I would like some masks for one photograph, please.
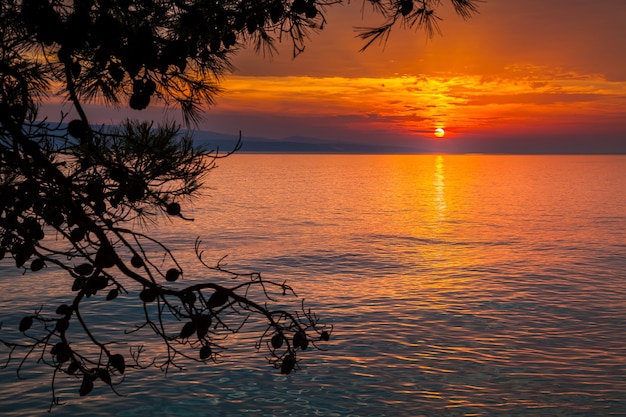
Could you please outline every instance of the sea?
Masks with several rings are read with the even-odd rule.
[[[57,389],[51,394],[51,370],[33,359],[24,364],[19,380],[15,372],[20,360],[6,364],[8,349],[0,344],[0,416],[46,416],[53,394],[64,404],[53,406],[49,415],[70,416],[524,416],[626,416],[626,155],[306,155],[236,154],[220,160],[207,177],[207,185],[198,199],[183,203],[183,214],[194,221],[163,219],[157,224],[136,224],[169,246],[182,263],[186,282],[211,279],[211,271],[195,266],[194,241],[200,236],[204,260],[244,272],[260,272],[264,278],[290,284],[298,295],[291,308],[300,309],[300,297],[332,331],[330,341],[301,353],[300,369],[289,375],[280,375],[254,347],[257,336],[243,336],[221,353],[218,363],[191,363],[183,370],[129,370],[114,392],[100,383],[87,398],[78,396],[79,381],[57,377]],[[69,279],[50,266],[36,273],[19,271],[6,259],[0,263],[0,339],[19,340],[18,320],[39,309],[52,312],[60,302],[68,302]],[[94,325],[120,339],[137,324],[137,316],[127,297],[109,302],[93,300]],[[141,341],[159,355],[164,352],[147,337]]]

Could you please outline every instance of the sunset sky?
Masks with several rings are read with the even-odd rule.
[[[396,28],[386,45],[373,44],[366,52],[359,52],[363,42],[355,37],[354,27],[383,22],[367,8],[363,18],[359,0],[327,10],[328,25],[322,31],[313,35],[304,53],[293,60],[289,44],[281,45],[279,54],[267,59],[251,50],[241,51],[234,59],[236,71],[222,83],[225,91],[204,117],[199,129],[232,134],[242,131],[244,137],[263,137],[273,139],[302,136],[332,143],[357,143],[408,146],[419,150],[449,152],[626,152],[626,20],[626,0],[490,0],[480,4],[480,13],[467,22],[455,15],[448,0],[443,0],[440,25],[443,35],[427,40],[425,33]],[[432,134],[437,127],[445,129],[445,137],[439,140]],[[110,121],[110,112],[101,112],[102,122]],[[159,117],[163,114],[153,109],[145,115]]]

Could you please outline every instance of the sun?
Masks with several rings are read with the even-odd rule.
[[[434,135],[435,137],[440,138],[444,137],[445,133],[444,129],[442,128],[437,128],[436,130],[435,128]]]

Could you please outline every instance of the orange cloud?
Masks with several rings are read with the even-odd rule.
[[[442,74],[380,78],[316,77],[295,76],[289,77],[230,77],[224,85],[225,93],[219,99],[215,111],[290,116],[308,116],[317,118],[343,116],[360,116],[363,124],[371,123],[399,132],[431,132],[434,127],[449,127],[458,132],[483,127],[508,129],[526,125],[585,120],[591,123],[609,123],[625,116],[626,82],[608,81],[601,76],[579,75],[571,73],[557,73],[536,67],[523,70],[511,67],[505,73],[487,78],[475,75]]]

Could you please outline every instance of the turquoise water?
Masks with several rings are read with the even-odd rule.
[[[286,279],[324,320],[336,327],[326,351],[308,351],[302,357],[301,370],[288,376],[279,375],[253,347],[254,339],[240,341],[217,363],[164,374],[155,369],[129,372],[117,395],[98,385],[88,399],[78,398],[76,381],[61,381],[57,393],[66,404],[52,409],[59,415],[276,416],[595,416],[626,415],[626,213],[626,156],[434,156],[236,155],[225,160],[209,175],[207,195],[186,210],[196,221],[169,224],[155,231],[189,264],[185,279],[201,279],[203,272],[187,257],[196,236],[204,238],[207,256],[217,260],[226,255],[230,268],[261,271],[267,278]],[[20,318],[44,304],[54,310],[67,283],[52,272],[20,275],[5,260],[0,265],[0,308],[3,337],[12,334]],[[45,415],[50,402],[50,375],[32,363],[27,367],[24,380],[17,380],[13,365],[1,371],[0,415]],[[97,314],[96,325],[113,334],[132,325],[140,313],[119,299],[113,306],[94,301],[93,309]],[[150,346],[150,338],[138,338]]]

